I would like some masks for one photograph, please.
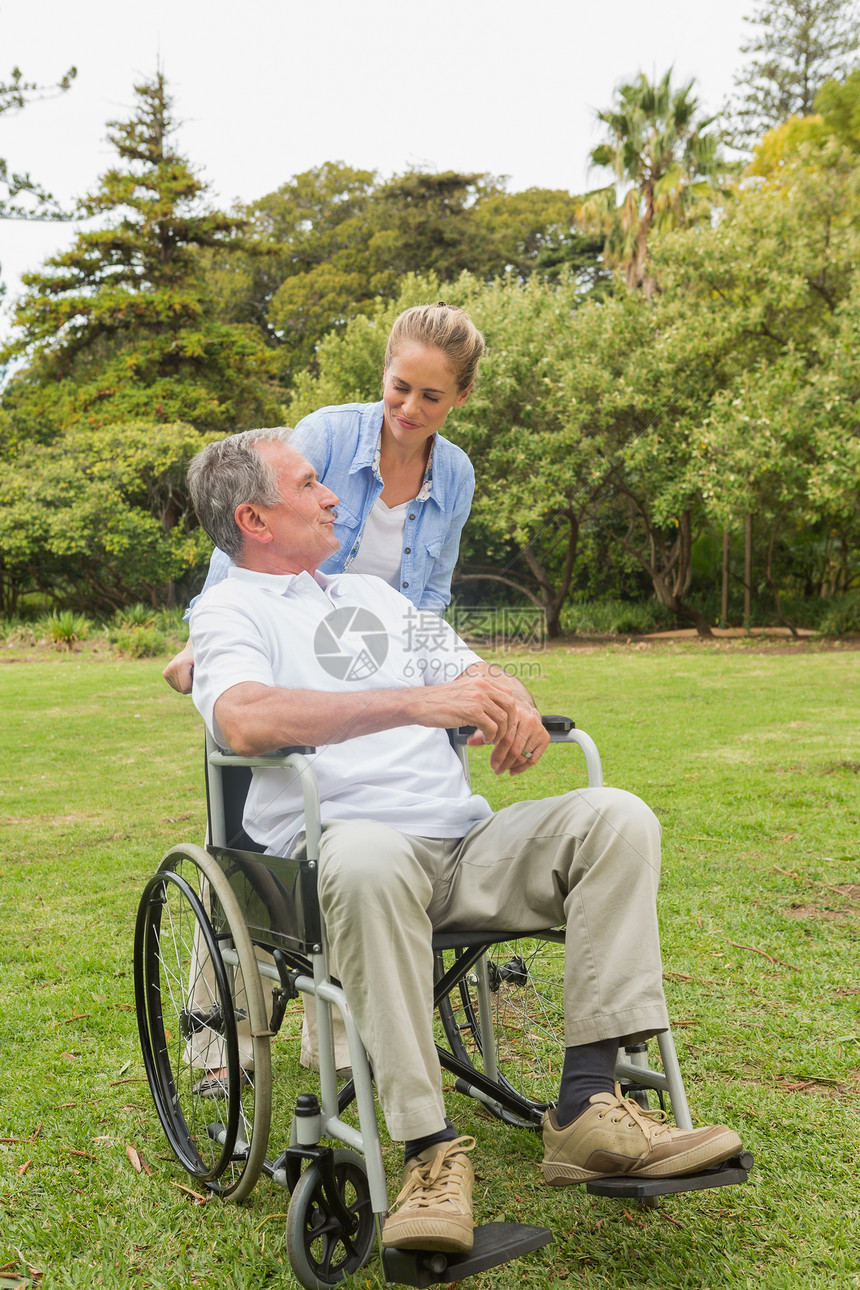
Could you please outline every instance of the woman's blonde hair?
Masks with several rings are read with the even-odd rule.
[[[475,380],[478,365],[484,351],[484,338],[463,310],[440,301],[436,304],[415,306],[401,313],[395,321],[388,339],[385,357],[385,368],[389,366],[404,344],[413,343],[435,347],[442,352],[453,372],[459,393],[471,387]]]

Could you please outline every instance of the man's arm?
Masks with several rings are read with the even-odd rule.
[[[410,724],[440,729],[474,724],[478,733],[471,740],[495,745],[490,764],[498,774],[507,769],[517,773],[537,760],[549,741],[529,696],[517,680],[480,662],[469,667],[453,681],[430,687],[368,690],[346,693],[277,688],[248,680],[223,692],[215,703],[214,717],[228,745],[241,756],[254,756],[288,745],[324,745]],[[525,750],[533,754],[526,759],[522,755]]]

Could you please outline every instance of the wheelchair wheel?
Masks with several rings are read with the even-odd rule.
[[[188,1172],[225,1198],[239,1201],[253,1188],[265,1156],[271,1112],[271,1056],[261,983],[253,945],[231,887],[215,861],[200,847],[184,846],[168,853],[145,889],[138,913],[135,943],[135,983],[138,1019],[145,1068],[161,1123],[173,1150]]]
[[[503,1093],[510,1095],[507,1107],[489,1106],[495,1116],[516,1127],[538,1127],[544,1111],[556,1101],[564,1055],[564,1012],[563,1005],[564,949],[561,932],[546,935],[519,939],[489,946],[486,953],[490,1034],[482,1025],[479,997],[480,963],[473,968],[439,1001],[438,1010],[442,1027],[452,1055],[492,1079]],[[458,951],[444,951],[437,954],[437,980],[453,965]]]
[[[349,1225],[344,1223],[324,1185],[322,1172],[318,1163],[311,1163],[300,1176],[291,1197],[287,1217],[287,1249],[292,1271],[305,1290],[314,1290],[335,1285],[365,1264],[370,1257],[375,1237],[375,1222],[364,1163],[360,1156],[346,1149],[338,1149],[333,1152],[333,1169],[338,1199],[349,1213]]]

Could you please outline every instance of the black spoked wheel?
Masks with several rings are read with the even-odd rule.
[[[249,1193],[259,1174],[267,1146],[271,1109],[271,1059],[261,984],[254,949],[233,892],[218,865],[201,847],[183,846],[169,853],[145,889],[138,913],[135,942],[135,984],[138,1019],[145,1068],[158,1114],[171,1147],[188,1172],[224,1197],[239,1201]]]
[[[452,1054],[522,1101],[522,1112],[490,1106],[497,1117],[517,1127],[537,1125],[544,1110],[556,1102],[564,1055],[564,948],[561,932],[519,939],[490,946],[486,952],[486,1017],[481,1018],[481,963],[477,964],[438,1004],[441,1025]],[[437,980],[454,964],[457,951],[437,952]]]
[[[302,1173],[292,1194],[287,1215],[287,1250],[293,1273],[305,1290],[313,1290],[336,1285],[346,1276],[356,1271],[368,1261],[374,1244],[375,1224],[365,1166],[361,1157],[345,1148],[333,1151],[333,1168],[337,1198],[328,1193],[319,1164],[311,1163]],[[341,1204],[349,1218],[344,1220]]]

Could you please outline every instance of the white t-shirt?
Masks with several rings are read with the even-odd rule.
[[[406,501],[391,508],[378,496],[368,516],[358,551],[348,566],[350,573],[374,573],[395,589],[399,589],[407,509],[413,503]]]
[[[478,658],[437,614],[416,608],[379,578],[369,575],[269,575],[233,567],[225,580],[206,592],[196,604],[190,622],[195,661],[192,699],[217,742],[225,744],[214,718],[215,701],[227,690],[247,680],[284,688],[348,692],[398,688],[453,680]],[[320,747],[311,758],[319,784],[322,819],[373,818],[402,832],[427,837],[460,837],[493,812],[484,798],[471,793],[445,730],[408,725]],[[255,770],[243,821],[248,833],[269,852],[288,855],[303,824],[301,791],[295,774],[279,769]]]

